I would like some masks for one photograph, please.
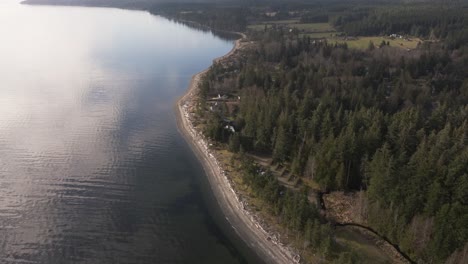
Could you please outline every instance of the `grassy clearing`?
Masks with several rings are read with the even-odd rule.
[[[305,24],[303,23],[299,23],[297,24],[288,24],[289,27],[292,28],[298,29],[299,31],[310,32],[331,32],[335,31],[333,27],[330,24],[326,23],[309,23]]]
[[[296,19],[292,19],[290,20],[286,20],[270,21],[263,23],[265,24],[292,24],[297,23],[300,21]]]
[[[337,32],[318,32],[314,33],[310,33],[300,34],[301,37],[305,36],[314,39],[319,39],[334,38],[336,36]]]
[[[260,31],[265,29],[265,27],[270,28],[275,24],[276,26],[280,26],[286,29],[295,29],[299,31],[301,36],[307,36],[313,39],[326,39],[330,44],[339,43],[347,43],[348,48],[364,50],[368,48],[370,42],[373,42],[376,47],[379,46],[382,41],[389,42],[390,47],[397,47],[410,50],[415,49],[422,40],[418,38],[410,37],[409,39],[391,38],[384,36],[360,37],[345,39],[342,37],[338,37],[339,32],[336,32],[334,28],[328,23],[300,23],[296,20],[283,20],[279,21],[270,21],[257,24],[249,25],[248,28],[255,31]]]
[[[268,28],[271,28],[272,26],[273,25],[265,24],[255,24],[247,26],[248,29],[256,31],[260,31],[264,30],[265,26]]]
[[[336,240],[344,252],[351,250],[355,252],[363,263],[392,263],[392,259],[386,254],[377,246],[371,241],[358,232],[347,227],[340,227],[336,229]]]
[[[313,180],[305,178],[302,178],[303,184],[308,187],[314,190],[319,190],[321,189],[318,183]]]
[[[283,20],[279,21],[271,21],[255,24],[249,25],[248,28],[252,30],[263,30],[266,24],[268,29],[274,25],[282,27],[288,29],[296,29],[302,32],[306,33],[329,32],[335,32],[334,28],[328,23],[299,23],[298,20]]]
[[[398,47],[406,49],[415,49],[421,40],[417,38],[410,38],[409,40],[401,39],[395,38],[397,39],[392,39],[385,37],[378,36],[376,37],[359,37],[346,40],[340,37],[327,38],[328,43],[347,43],[348,47],[351,48],[364,50],[368,48],[370,42],[373,42],[375,46],[379,46],[382,41],[389,42],[391,47]]]

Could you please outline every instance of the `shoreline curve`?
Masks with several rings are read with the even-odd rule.
[[[210,187],[224,215],[241,239],[250,247],[267,263],[276,263],[280,264],[293,263],[299,263],[300,259],[299,255],[294,253],[292,249],[281,244],[281,242],[274,242],[268,233],[255,219],[256,216],[246,210],[244,204],[234,190],[225,172],[210,149],[207,141],[201,133],[194,128],[190,119],[191,115],[188,111],[188,104],[192,102],[195,96],[198,88],[198,84],[212,66],[192,76],[189,86],[185,94],[178,99],[175,106],[177,125],[178,129],[202,165],[210,184]],[[213,60],[213,64],[229,58],[231,56],[242,47],[242,41],[246,39],[246,35],[242,33],[238,33],[243,37],[235,41],[234,47],[226,54]]]

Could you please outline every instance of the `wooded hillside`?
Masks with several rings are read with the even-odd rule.
[[[460,252],[468,246],[468,104],[468,44],[465,38],[467,15],[461,7],[444,9],[444,16],[435,16],[437,9],[427,5],[418,8],[417,15],[411,18],[397,6],[383,10],[376,8],[363,16],[349,9],[344,16],[335,16],[335,23],[347,34],[415,34],[427,40],[416,49],[409,51],[381,43],[369,43],[367,50],[350,49],[346,44],[332,44],[274,26],[250,32],[251,39],[259,43],[239,65],[238,71],[219,65],[214,66],[202,89],[202,95],[230,93],[240,97],[240,103],[231,111],[226,106],[215,113],[222,119],[230,118],[236,126],[236,133],[227,133],[216,121],[208,123],[206,133],[213,138],[249,152],[272,156],[274,163],[286,166],[295,177],[316,182],[323,191],[365,191],[367,199],[366,223],[389,239],[415,260],[425,263],[441,263],[447,260],[462,264],[465,259]],[[255,188],[260,196],[267,195],[273,202],[271,187],[268,180]],[[307,220],[300,217],[299,226],[294,228],[305,233]],[[236,87],[237,91],[225,90],[226,82]],[[252,177],[251,184],[259,184]]]

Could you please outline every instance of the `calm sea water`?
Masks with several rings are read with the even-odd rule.
[[[214,202],[201,167],[177,131],[173,106],[175,101],[185,90],[192,75],[210,65],[212,59],[228,52],[234,43],[143,12],[93,8],[25,6],[14,0],[1,0],[0,5],[0,263],[227,263],[258,262],[254,254],[235,236]]]

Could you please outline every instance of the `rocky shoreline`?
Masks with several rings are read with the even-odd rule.
[[[216,151],[211,148],[209,140],[203,136],[201,132],[194,127],[193,122],[195,118],[192,110],[195,106],[195,98],[199,83],[208,70],[207,69],[193,76],[187,91],[178,101],[176,107],[178,128],[201,162],[206,173],[211,187],[220,206],[227,219],[242,239],[260,255],[264,259],[266,263],[300,263],[301,257],[291,247],[282,243],[280,238],[275,232],[269,231],[260,218],[250,210],[247,202],[237,193],[233,187],[233,183],[228,174],[222,167],[217,157]],[[235,45],[229,53],[221,57],[214,60],[214,64],[227,59],[243,47],[243,42],[246,36],[242,34],[242,38],[236,41]]]

